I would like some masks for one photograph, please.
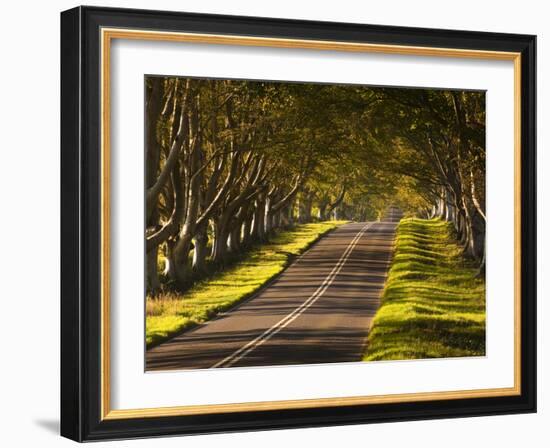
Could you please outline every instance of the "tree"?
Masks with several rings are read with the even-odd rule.
[[[359,220],[380,218],[390,203],[411,214],[437,215],[454,223],[466,252],[483,264],[485,221],[484,164],[485,106],[483,93],[421,89],[404,89],[333,85],[148,77],[146,81],[146,130],[145,135],[147,290],[153,294],[163,287],[182,288],[206,271],[208,263],[223,264],[253,244],[266,241],[279,229],[294,223],[337,218]],[[159,255],[164,264],[163,273],[159,272]]]

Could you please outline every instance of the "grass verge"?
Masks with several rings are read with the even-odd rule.
[[[226,270],[218,272],[200,281],[184,293],[167,293],[154,297],[146,297],[146,344],[148,348],[156,345],[185,330],[204,322],[252,295],[285,269],[294,258],[305,251],[322,236],[346,221],[327,221],[300,225],[292,229],[280,232],[267,243],[253,248],[239,261]]]
[[[460,248],[456,242],[451,224],[440,220],[405,219],[398,225],[394,258],[388,276],[380,307],[375,317],[367,342],[364,361],[474,356],[485,355],[485,280],[476,277],[477,270],[471,262],[462,257]]]

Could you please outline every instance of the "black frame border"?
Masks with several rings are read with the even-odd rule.
[[[61,435],[77,441],[153,437],[158,436],[291,428],[536,412],[536,82],[536,36],[524,35],[325,22],[96,7],[79,7],[61,12]],[[100,31],[102,27],[313,40],[317,40],[513,52],[521,53],[521,387],[521,395],[402,403],[358,405],[316,408],[226,413],[181,416],[101,420],[101,246],[101,157],[100,124],[101,86],[100,80],[101,52]]]

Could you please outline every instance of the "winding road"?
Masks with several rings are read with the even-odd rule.
[[[391,258],[396,225],[401,214],[392,208],[385,220],[378,222],[351,223],[341,226],[324,237],[297,259],[274,281],[251,298],[225,313],[146,352],[146,370],[201,369],[211,368],[324,363],[360,361],[372,319],[378,307]]]

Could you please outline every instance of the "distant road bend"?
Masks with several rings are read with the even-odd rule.
[[[289,266],[274,282],[243,303],[212,320],[180,335],[146,352],[146,370],[200,369],[211,368],[326,363],[360,361],[367,335],[374,315],[377,310],[391,258],[396,225],[400,217],[399,210],[391,209],[383,221],[346,224],[329,233]]]

